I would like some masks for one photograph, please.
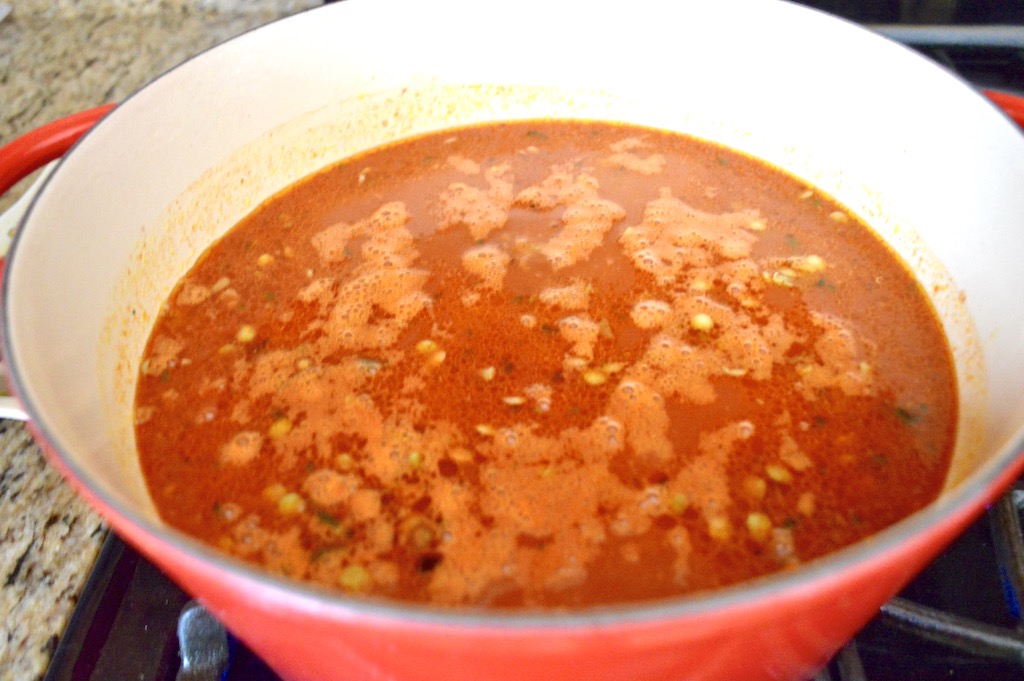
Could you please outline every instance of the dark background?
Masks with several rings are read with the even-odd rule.
[[[815,1],[798,1],[803,5],[816,8],[860,22],[873,23],[967,24],[1011,24],[1024,23],[1024,0],[819,0]]]

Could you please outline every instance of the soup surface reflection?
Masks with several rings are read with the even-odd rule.
[[[202,256],[165,304],[146,348],[137,389],[136,436],[149,491],[166,523],[276,573],[351,592],[440,605],[557,608],[652,599],[725,585],[794,566],[872,534],[933,500],[944,482],[954,437],[957,401],[950,353],[936,316],[918,284],[884,244],[851,214],[812,187],[741,154],[676,134],[601,122],[533,121],[451,130],[373,150],[316,174],[264,203]]]

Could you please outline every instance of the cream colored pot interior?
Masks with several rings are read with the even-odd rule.
[[[485,120],[560,116],[622,120],[692,133],[766,159],[838,198],[877,229],[918,273],[942,315],[956,355],[963,406],[959,451],[951,482],[988,475],[1011,460],[1024,423],[1024,316],[1019,305],[1024,273],[1024,139],[988,102],[911,52],[849,25],[794,6],[756,1],[590,5],[585,15],[575,3],[521,2],[499,15],[487,3],[351,0],[287,19],[239,38],[177,68],[126,102],[85,138],[59,168],[33,208],[13,251],[6,288],[7,343],[16,385],[35,422],[73,472],[118,510],[157,523],[136,465],[131,422],[134,379],[149,327],[169,290],[206,246],[264,199],[305,175],[362,149],[418,132]]]

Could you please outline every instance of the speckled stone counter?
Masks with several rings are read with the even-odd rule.
[[[246,30],[308,6],[319,4],[319,0],[262,4],[248,0],[235,11],[213,11],[197,9],[211,4],[145,3],[135,12],[129,0],[111,3],[104,13],[102,4],[76,5],[73,0],[51,4],[11,1],[15,12],[0,24],[0,145],[52,119],[108,102],[119,102],[139,87],[185,59]],[[106,531],[101,519],[81,502],[42,455],[23,424],[0,420],[0,681],[41,679],[87,578]],[[0,211],[4,211],[29,184],[25,180],[0,200]]]
[[[77,15],[66,12],[55,15],[21,14],[16,1],[14,12],[0,24],[0,144],[54,119],[105,103],[120,101],[143,85],[186,59],[247,30],[308,6],[320,4],[320,0],[300,0],[276,11],[235,13],[191,10],[184,6],[172,6],[156,12]],[[26,180],[0,200],[0,210],[6,209],[29,184]]]

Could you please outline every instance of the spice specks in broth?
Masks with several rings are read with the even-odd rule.
[[[903,265],[856,218],[825,195],[751,158],[688,137],[622,125],[534,120],[447,131],[372,150],[308,178],[260,206],[204,254],[170,296],[155,326],[140,369],[135,422],[142,467],[158,510],[169,524],[272,572],[351,593],[447,606],[561,608],[664,598],[788,569],[870,535],[931,501],[941,488],[950,459],[957,405],[949,350],[930,304]]]

